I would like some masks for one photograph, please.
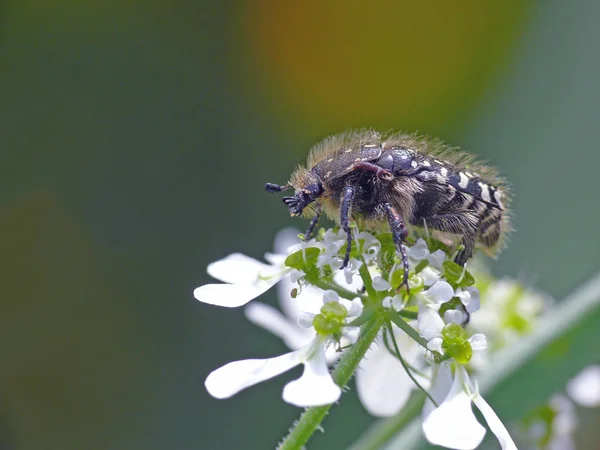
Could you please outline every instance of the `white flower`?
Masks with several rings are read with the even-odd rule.
[[[415,386],[397,357],[390,353],[383,343],[383,332],[380,332],[377,340],[370,347],[360,364],[356,376],[356,384],[358,396],[365,409],[372,415],[380,417],[387,417],[395,415],[403,408]],[[418,345],[404,333],[394,326],[394,335],[402,356],[407,363],[413,367],[419,363],[420,350]]]
[[[304,364],[304,372],[300,378],[289,383],[285,387],[283,393],[283,399],[287,402],[297,406],[305,407],[329,404],[335,402],[341,394],[341,390],[333,381],[329,373],[325,356],[325,338],[317,335],[309,345],[301,349],[274,358],[262,359],[253,359],[231,362],[209,374],[205,382],[206,389],[213,397],[221,399],[228,398],[246,388],[281,374],[300,364]]]
[[[287,268],[282,265],[268,265],[239,253],[234,253],[223,259],[210,264],[207,271],[212,277],[224,282],[224,284],[209,284],[198,287],[194,291],[195,298],[202,302],[214,305],[228,307],[239,307],[264,293],[291,271]]]
[[[330,336],[319,335],[311,328],[312,337],[308,343],[299,349],[275,358],[243,360],[230,363],[214,371],[207,377],[205,385],[209,393],[216,398],[227,398],[248,387],[276,376],[300,364],[304,364],[304,371],[302,376],[286,385],[283,392],[284,401],[297,406],[307,407],[334,403],[339,397],[342,391],[333,381],[327,367],[326,351],[334,342]],[[299,345],[307,338],[301,328],[292,333],[288,322],[275,310],[265,305],[249,305],[246,312],[252,320],[264,326],[283,338],[290,347]],[[362,303],[359,298],[352,301],[342,299],[333,291],[325,291],[322,297],[323,304],[338,303],[343,306],[346,312],[345,323],[349,322],[362,313]],[[359,328],[352,326],[342,326],[339,333],[350,343],[355,343],[359,336]],[[306,321],[315,319],[315,314],[305,313],[302,319]]]
[[[430,443],[458,450],[473,450],[481,443],[485,435],[485,429],[476,419],[470,403],[475,404],[485,419],[488,425],[499,441],[503,450],[516,450],[517,448],[505,427],[492,409],[479,394],[477,385],[472,383],[463,365],[455,364],[455,376],[450,386],[451,371],[450,362],[444,362],[439,367],[430,394],[439,406],[435,407],[428,398],[423,410],[423,429],[425,436]]]
[[[566,391],[570,398],[580,405],[589,408],[600,406],[600,365],[590,365],[584,369],[575,377],[569,381],[566,387]]]
[[[443,281],[439,281],[427,290],[417,294],[419,300],[418,307],[418,324],[420,335],[427,340],[431,339],[439,335],[444,326],[444,321],[440,316],[438,312],[441,305],[451,300],[454,295],[454,291],[449,283]]]

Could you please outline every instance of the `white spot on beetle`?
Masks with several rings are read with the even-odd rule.
[[[333,158],[329,158],[328,160],[327,158],[327,162],[332,162],[333,160]]]
[[[434,162],[440,165],[443,165],[443,162],[437,159],[434,159]]]
[[[445,177],[438,174],[436,174],[436,179],[439,184],[446,184],[446,179]]]
[[[442,176],[447,178],[448,172],[447,168],[443,167],[442,167],[440,171]]]
[[[431,164],[428,160],[424,160],[422,163],[424,166],[429,167],[431,166]]]
[[[470,172],[467,171],[463,172],[468,178],[473,178],[474,175]]]
[[[497,189],[494,193],[494,197],[500,208],[504,208],[502,201],[503,194],[502,191],[498,190]]]
[[[414,159],[411,163],[411,167],[416,168],[417,168],[418,164]]]
[[[459,174],[460,180],[458,184],[460,188],[466,189],[468,185],[469,180],[467,176],[462,172],[459,172]]]
[[[349,153],[353,151],[354,150],[350,148],[350,149],[345,150],[345,153]]]
[[[483,183],[479,182],[478,183],[479,187],[480,185],[481,191],[481,197],[484,201],[488,202],[492,201],[491,200],[489,189],[487,185]]]

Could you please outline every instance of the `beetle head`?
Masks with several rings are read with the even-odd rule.
[[[319,198],[323,192],[323,188],[320,182],[316,182],[310,184],[303,188],[295,192],[294,196],[288,196],[283,198],[282,200],[289,209],[290,214],[294,216],[302,214],[305,207]]]

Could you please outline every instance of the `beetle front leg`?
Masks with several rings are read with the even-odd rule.
[[[386,212],[392,234],[393,240],[397,249],[401,254],[404,271],[403,280],[398,289],[399,289],[404,285],[406,285],[408,294],[410,293],[408,283],[409,268],[406,248],[404,244],[405,240],[408,235],[408,230],[401,216],[395,208],[390,203],[384,203],[383,206]]]
[[[351,246],[352,242],[352,236],[349,224],[349,218],[350,210],[355,193],[355,188],[352,186],[346,186],[342,199],[340,211],[341,213],[340,221],[342,228],[347,234],[347,246],[344,260],[341,269],[343,269],[348,266],[350,257]]]
[[[312,218],[307,230],[306,229],[305,237],[305,241],[308,241],[318,222],[319,218],[321,214],[321,207],[318,203],[315,209],[315,216]]]

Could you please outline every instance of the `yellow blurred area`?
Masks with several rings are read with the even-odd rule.
[[[291,108],[330,129],[367,125],[401,127],[409,129],[427,127],[437,129],[480,96],[496,71],[503,62],[519,36],[522,22],[532,3],[521,0],[510,0],[502,2],[484,2],[476,0],[453,2],[386,1],[369,3],[359,1],[341,2],[325,2],[310,0],[302,2],[260,0],[246,3],[242,16],[243,24],[239,52],[248,52],[259,78],[263,79],[265,92],[276,104],[283,99],[291,104]]]

